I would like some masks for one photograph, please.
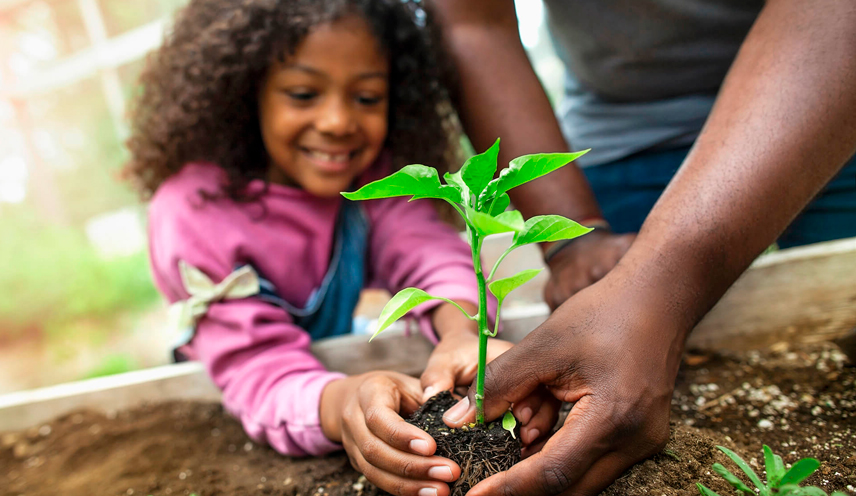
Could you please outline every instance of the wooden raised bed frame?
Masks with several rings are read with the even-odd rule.
[[[816,342],[837,338],[856,328],[856,237],[776,252],[760,257],[734,285],[696,328],[689,339],[688,349],[729,349],[761,347],[780,341]],[[21,430],[78,408],[113,410],[128,408],[140,403],[176,399],[218,401],[219,393],[208,378],[201,364],[191,362],[160,367],[0,396],[0,431]],[[351,374],[377,369],[395,370],[415,375],[421,371],[431,350],[430,344],[417,332],[405,333],[403,326],[386,333],[370,344],[365,336],[348,336],[313,343],[312,350],[328,368]],[[541,303],[504,310],[504,339],[517,342],[548,317],[548,308]],[[522,263],[529,265],[541,259],[533,250]]]

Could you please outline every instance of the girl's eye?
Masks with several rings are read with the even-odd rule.
[[[377,96],[362,95],[357,97],[357,101],[362,105],[371,106],[379,104],[383,101],[383,97]]]
[[[317,96],[317,93],[309,91],[286,91],[286,94],[292,99],[301,102],[306,102],[311,100]]]

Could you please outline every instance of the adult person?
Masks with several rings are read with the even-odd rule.
[[[592,143],[619,148],[593,155],[595,161],[612,161],[691,144],[679,169],[646,217],[634,242],[610,271],[628,240],[606,232],[587,235],[554,255],[547,299],[554,306],[572,294],[543,325],[487,367],[485,413],[493,419],[541,384],[561,400],[576,403],[565,424],[534,456],[476,486],[469,495],[597,494],[632,465],[660,450],[668,438],[670,401],[686,336],[758,254],[774,241],[826,184],[844,180],[834,202],[845,203],[830,226],[839,237],[856,235],[852,164],[833,180],[856,149],[856,4],[851,0],[769,0],[765,3],[722,0],[547,0],[548,14],[560,55],[570,70],[571,115],[563,124],[581,140],[569,144],[578,150]],[[502,159],[532,152],[561,151],[568,147],[519,41],[513,0],[433,0],[433,6],[444,27],[444,37],[460,78],[459,110],[466,130],[477,149],[484,149],[497,136],[503,137]],[[516,191],[512,202],[528,216],[549,212],[581,219],[599,218],[600,212],[580,169],[571,166]],[[472,392],[445,416],[452,427],[473,419]],[[603,276],[579,293],[582,285]],[[524,432],[530,439],[543,433]]]

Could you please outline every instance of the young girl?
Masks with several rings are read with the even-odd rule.
[[[440,167],[456,156],[457,136],[453,134],[422,10],[415,3],[390,0],[193,0],[178,18],[172,33],[144,72],[129,146],[133,156],[128,170],[151,199],[149,225],[152,270],[158,288],[179,310],[192,331],[182,353],[202,361],[222,393],[225,407],[239,418],[249,435],[288,455],[320,455],[344,447],[357,468],[381,488],[401,494],[448,494],[447,482],[457,479],[461,469],[449,460],[432,456],[436,444],[424,431],[403,422],[398,413],[415,409],[427,393],[471,382],[477,349],[476,327],[449,304],[420,306],[414,313],[427,337],[438,345],[431,358],[430,391],[423,391],[418,380],[385,370],[351,377],[326,370],[310,353],[310,341],[350,332],[353,312],[361,289],[372,282],[395,292],[409,285],[454,300],[475,314],[477,295],[469,248],[452,228],[440,222],[430,203],[399,198],[354,204],[338,195],[416,160]],[[495,340],[491,354],[498,355],[510,345]]]

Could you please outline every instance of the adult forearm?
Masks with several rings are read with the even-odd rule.
[[[515,157],[531,153],[567,151],[568,147],[556,121],[550,103],[533,70],[519,39],[513,1],[473,0],[433,0],[433,6],[443,27],[443,38],[458,75],[457,105],[465,130],[477,150],[485,150],[498,136],[502,139],[500,165]],[[541,179],[515,189],[510,193],[515,206],[527,216],[556,213],[577,219],[588,219],[601,215],[584,175],[575,165],[570,165]]]
[[[773,242],[799,212],[856,150],[856,5],[850,0],[826,0],[807,3],[796,0],[770,0],[746,39],[724,83],[711,116],[686,161],[649,216],[627,258],[642,266],[653,267],[683,289],[672,294],[678,299],[669,303],[685,308],[691,321],[699,320],[764,248]]]

